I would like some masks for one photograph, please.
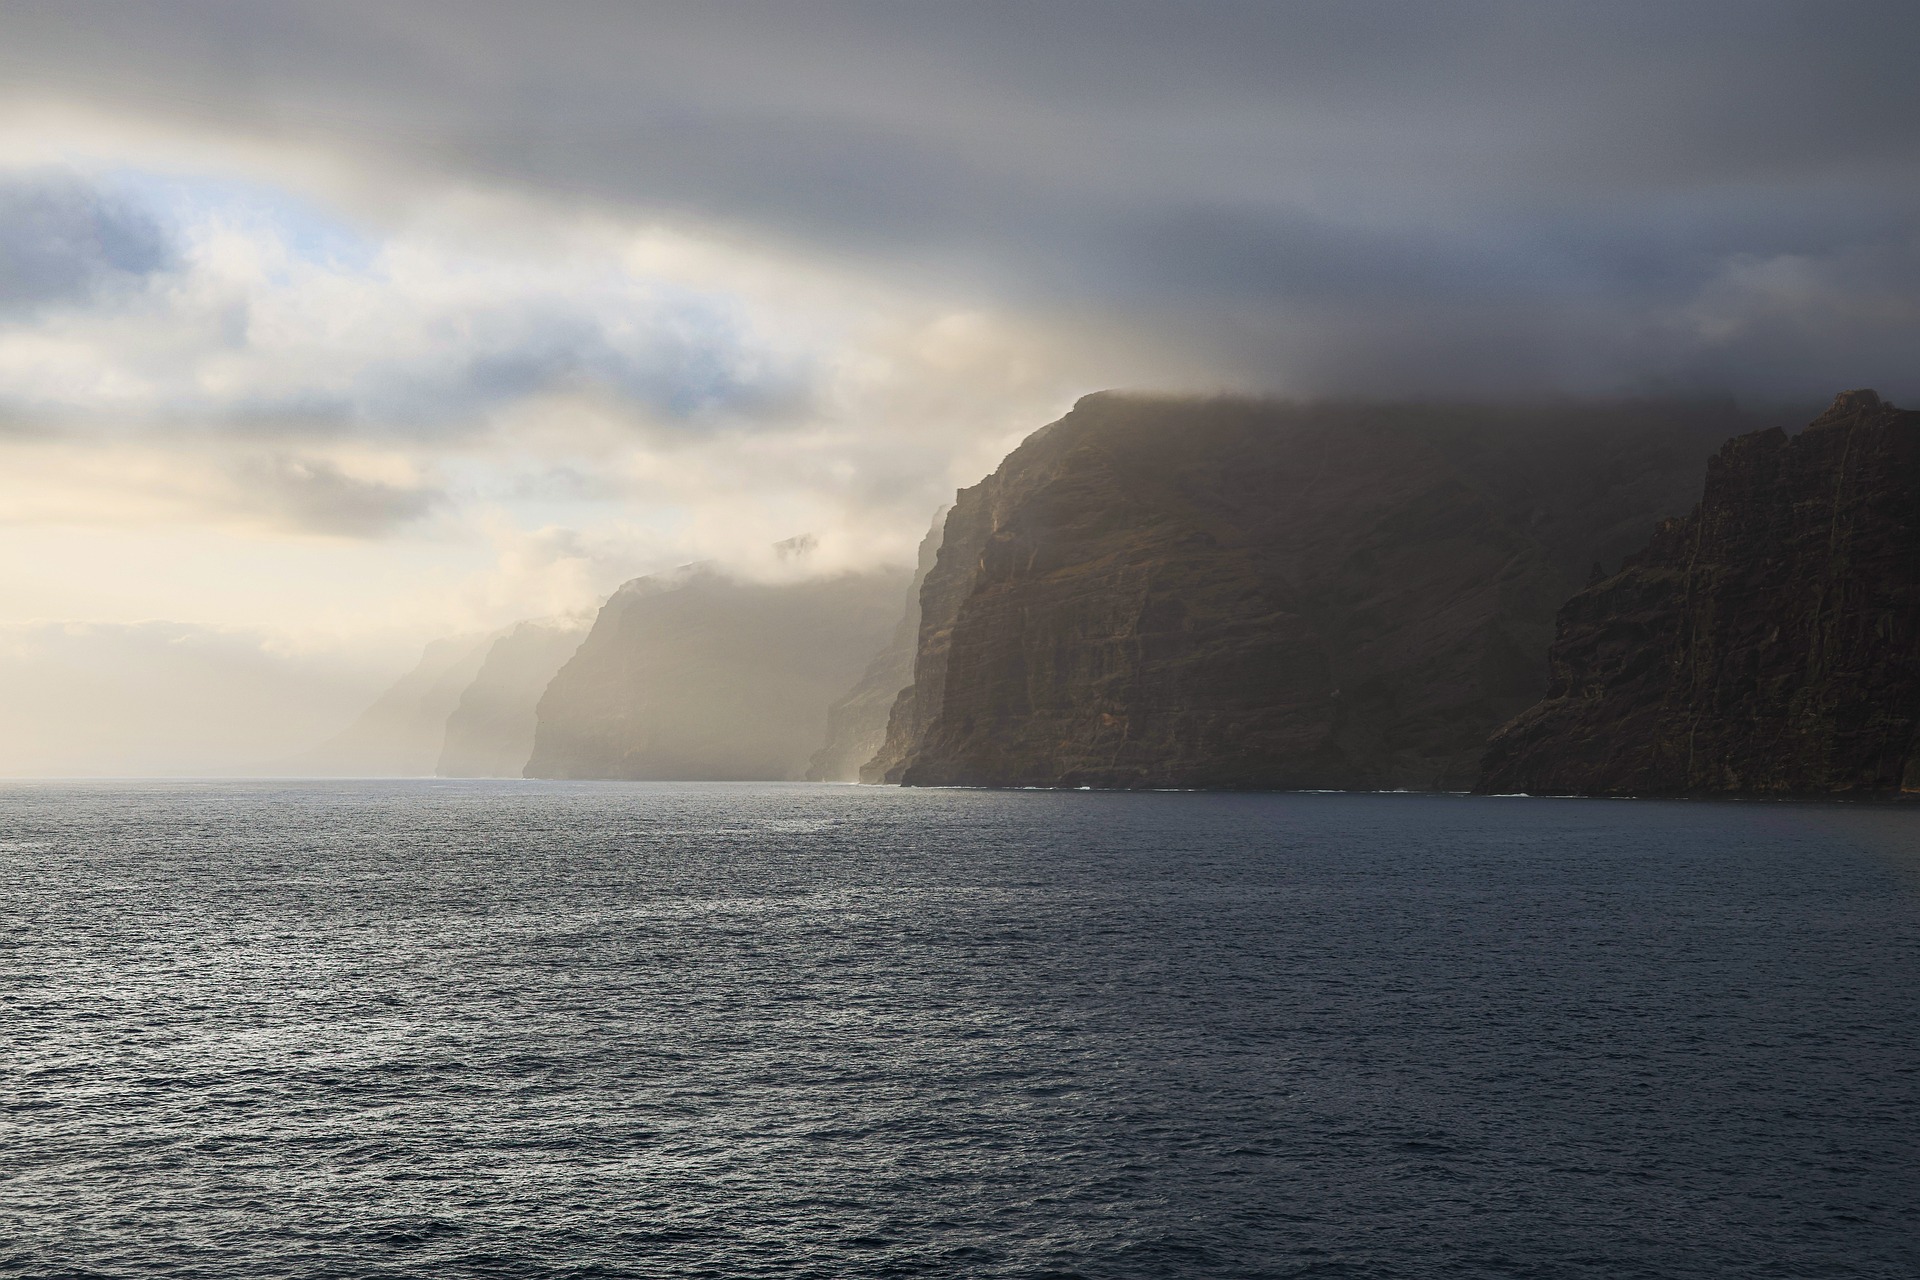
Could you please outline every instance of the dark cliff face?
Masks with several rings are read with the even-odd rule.
[[[1202,402],[1100,395],[1029,439],[989,479],[959,495],[925,588],[915,683],[895,706],[887,744],[868,772],[912,785],[1455,788],[1471,786],[1488,732],[1541,695],[1554,607],[1583,581],[1594,559],[1623,555],[1659,517],[1683,509],[1702,458],[1745,421],[1730,406],[1657,404],[1512,408]]]
[[[915,572],[906,592],[900,617],[884,647],[871,659],[856,685],[827,710],[827,740],[810,761],[806,777],[810,781],[879,781],[861,776],[862,769],[884,746],[891,709],[902,691],[911,685],[920,619],[920,592],[939,547],[947,508],[941,508],[919,547]]]
[[[829,705],[851,685],[896,622],[906,571],[853,574],[774,584],[738,581],[706,568],[626,583],[602,608],[589,634],[540,698],[528,777],[687,780],[781,780],[801,778],[822,739]]]
[[[1710,462],[1702,501],[1689,517],[1662,524],[1648,546],[1619,571],[1576,594],[1561,611],[1550,656],[1552,683],[1546,699],[1503,728],[1490,744],[1479,790],[1497,792],[1670,795],[1895,795],[1920,789],[1914,729],[1920,720],[1920,414],[1894,409],[1869,391],[1849,392],[1797,437],[1771,430],[1732,440]]]

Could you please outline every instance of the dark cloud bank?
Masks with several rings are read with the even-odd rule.
[[[1704,0],[1698,3],[1097,3],[524,5],[300,3],[7,5],[0,78],[20,101],[64,100],[344,150],[393,172],[507,184],[549,196],[703,220],[1009,306],[1132,328],[1171,351],[1198,352],[1222,380],[1314,393],[1636,392],[1715,389],[1795,398],[1868,382],[1910,397],[1920,295],[1920,84],[1907,65],[1920,25],[1912,4]]]

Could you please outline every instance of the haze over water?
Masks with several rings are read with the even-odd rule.
[[[1912,1276],[1920,1269],[1920,842],[1907,812],[1826,807],[1354,796],[927,792],[790,785],[432,783],[9,784],[0,795],[0,1017],[9,1032],[0,1274],[60,1276],[1705,1276]]]

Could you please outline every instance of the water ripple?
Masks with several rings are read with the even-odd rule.
[[[1361,797],[912,792],[841,787],[454,783],[0,785],[0,1019],[7,1041],[0,1107],[0,1274],[37,1277],[1776,1276],[1912,1277],[1920,1257],[1920,814],[1842,808]]]

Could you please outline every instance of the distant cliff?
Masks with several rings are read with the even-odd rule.
[[[1662,524],[1643,551],[1572,598],[1559,613],[1548,696],[1500,731],[1487,751],[1482,791],[1583,794],[1892,796],[1920,789],[1920,521],[1920,413],[1898,410],[1868,390],[1841,394],[1830,410],[1795,437],[1774,429],[1733,439],[1709,463],[1703,497],[1690,516]]]
[[[578,648],[586,633],[586,623],[528,621],[517,624],[492,640],[477,671],[447,718],[435,773],[443,777],[520,777],[533,749],[537,703],[551,679]]]
[[[419,662],[368,706],[348,728],[321,745],[285,763],[287,772],[324,776],[407,777],[432,776],[440,752],[448,719],[479,671],[493,636],[468,635],[438,640],[426,645]]]
[[[825,733],[829,706],[853,684],[895,625],[908,576],[904,570],[824,577],[785,583],[754,583],[698,566],[625,584],[602,608],[584,642],[553,679],[538,704],[534,747],[525,771],[528,777],[688,780],[781,780],[802,778]]]
[[[919,547],[916,570],[903,599],[901,616],[885,646],[872,658],[856,685],[828,709],[826,742],[810,761],[806,776],[811,781],[879,781],[878,777],[862,779],[862,769],[884,746],[890,712],[900,692],[912,684],[920,615],[920,591],[938,548],[946,511],[943,507]]]
[[[923,592],[914,684],[895,704],[886,743],[864,774],[914,784],[1140,787],[1468,788],[1488,733],[1542,695],[1555,607],[1582,584],[1595,559],[1617,558],[1643,541],[1657,518],[1686,509],[1702,459],[1726,437],[1756,424],[1727,404],[1683,403],[1497,407],[1197,401],[1106,394],[1083,399],[1067,417],[1029,437],[988,480],[959,494]]]

